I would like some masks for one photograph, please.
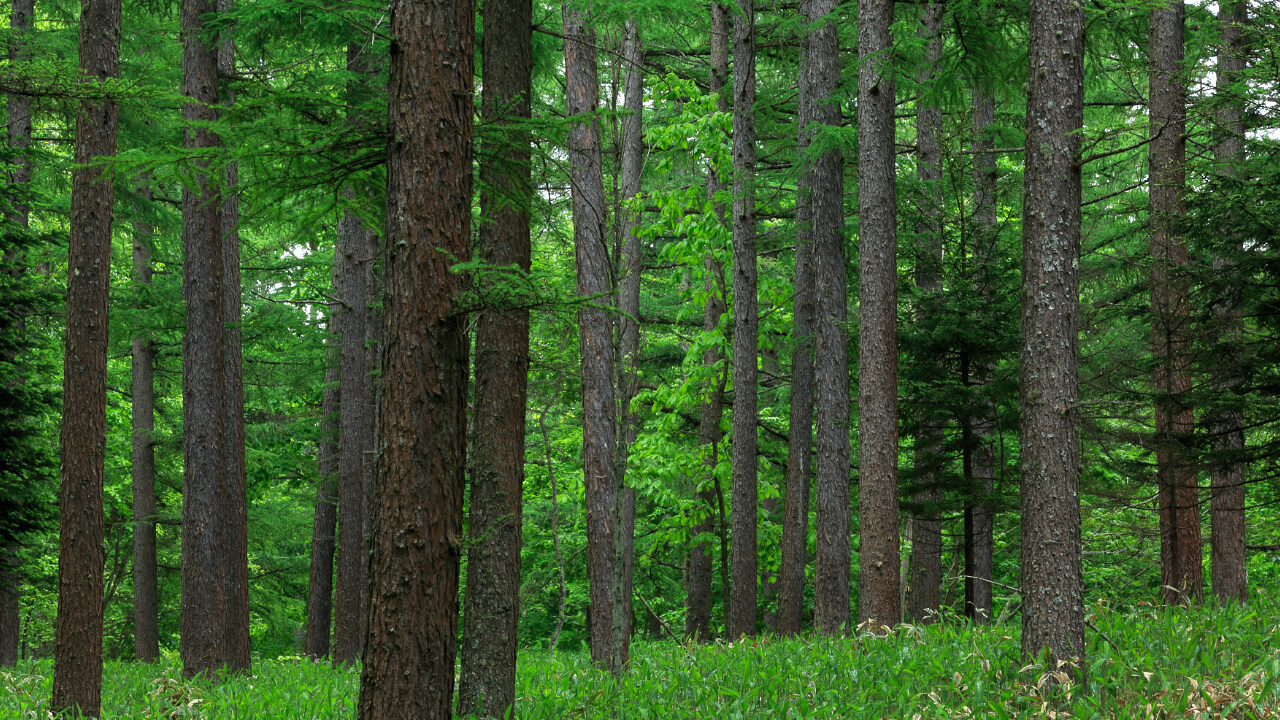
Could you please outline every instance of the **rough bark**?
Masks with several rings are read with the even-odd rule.
[[[16,544],[0,548],[0,668],[7,668],[15,666],[19,659],[20,651],[21,627],[20,606],[21,578],[19,572],[20,564]]]
[[[1078,339],[1081,172],[1078,164],[1083,120],[1083,11],[1077,0],[1031,0],[1029,42],[1030,76],[1027,116],[1026,158],[1021,301],[1020,438],[1022,497],[1022,580],[1023,598],[1022,649],[1025,656],[1038,659],[1046,650],[1054,661],[1084,656],[1082,550],[1080,521],[1078,419]]]
[[[154,387],[154,349],[146,332],[138,332],[132,339],[132,461],[133,575],[134,598],[133,609],[135,659],[146,662],[155,662],[159,656],[157,562],[156,554],[155,493],[156,472],[153,439],[155,406]],[[138,222],[133,229],[132,275],[136,293],[140,296],[149,291],[152,273],[150,250],[154,230],[148,223]],[[150,187],[143,187],[139,194],[150,201]]]
[[[909,492],[918,509],[907,519],[911,526],[910,577],[907,586],[907,620],[920,623],[935,621],[941,604],[942,565],[942,524],[938,512],[941,495],[938,476],[942,462],[943,420],[930,398],[922,398],[916,416],[915,477]],[[931,303],[935,303],[942,288],[941,267],[943,248],[941,206],[941,112],[931,99],[917,99],[916,131],[917,159],[917,178],[921,186],[921,196],[918,202],[915,281],[922,303],[916,314],[919,322],[928,326]],[[925,43],[925,55],[917,77],[922,93],[929,93],[934,82],[934,69],[942,54],[942,4],[931,1],[925,8],[917,34]],[[934,377],[941,377],[944,369],[940,358],[925,358]]]
[[[733,21],[733,146],[734,178],[733,234],[733,375],[731,529],[732,538],[729,601],[726,616],[726,633],[731,640],[756,633],[757,597],[757,454],[758,316],[754,182],[755,146],[754,109],[756,90],[754,0],[741,0],[741,13]]]
[[[77,113],[71,201],[61,447],[57,628],[51,710],[98,717],[101,705],[104,577],[103,487],[106,440],[106,381],[111,235],[114,193],[110,177],[97,163],[116,154],[118,109],[114,101],[82,100]],[[85,77],[97,81],[120,77],[120,0],[83,0],[79,44],[80,69]]]
[[[1245,515],[1244,462],[1239,458],[1245,447],[1243,411],[1226,401],[1241,383],[1239,350],[1232,348],[1228,357],[1222,359],[1213,382],[1222,406],[1213,409],[1209,421],[1214,459],[1210,466],[1211,486],[1211,583],[1214,596],[1220,602],[1245,602],[1247,592],[1247,560],[1245,550]],[[1219,173],[1228,179],[1238,177],[1237,164],[1244,158],[1243,102],[1234,86],[1240,79],[1247,65],[1247,50],[1243,28],[1248,21],[1247,0],[1232,0],[1220,4],[1216,97],[1223,103],[1218,112],[1219,136],[1214,151]],[[1227,296],[1213,307],[1219,341],[1238,344],[1244,333],[1236,304],[1239,300],[1235,291],[1228,291]],[[1211,261],[1215,273],[1227,273],[1232,263],[1228,253],[1216,253]],[[1232,250],[1239,250],[1239,238],[1230,238]]]
[[[392,5],[388,109],[386,259],[382,345],[382,384],[378,425],[381,446],[372,514],[369,615],[358,707],[359,720],[446,719],[452,717],[465,476],[468,341],[465,315],[458,306],[465,279],[449,270],[453,263],[470,259],[475,4],[470,0],[397,0]]]
[[[223,574],[226,556],[223,533],[228,520],[222,497],[226,473],[224,402],[225,389],[225,284],[222,219],[217,178],[212,177],[207,159],[191,160],[195,184],[183,187],[182,202],[184,258],[183,293],[187,311],[183,353],[184,476],[183,483],[180,644],[184,676],[213,673],[229,663],[227,637],[229,596]],[[215,121],[218,63],[216,45],[207,42],[205,21],[215,8],[210,0],[183,0],[180,13],[183,45],[183,94],[190,98],[183,106],[183,121],[199,124],[186,129],[186,148],[194,153],[218,146],[217,137],[203,124]]]
[[[317,447],[318,469],[309,572],[307,614],[304,643],[304,651],[308,657],[319,659],[329,656],[333,602],[335,543],[337,512],[337,475],[338,471],[337,422],[339,395],[338,382],[340,373],[336,338],[330,335],[324,339],[329,348],[321,407],[321,436]],[[334,313],[331,303],[329,314],[331,327],[333,323]]]
[[[459,714],[505,719],[514,706],[519,606],[522,507],[529,356],[529,310],[494,308],[481,311],[476,327],[475,354],[475,404],[471,463],[470,536],[463,618]],[[532,68],[532,0],[487,0],[482,8],[483,24],[481,119],[487,124],[508,128],[482,152],[479,243],[478,255],[491,265],[530,271],[531,258],[529,203],[531,199],[530,136],[527,130],[509,128],[531,118]]]
[[[621,672],[620,657],[614,646],[615,553],[616,471],[615,403],[611,330],[607,313],[593,303],[578,311],[582,382],[589,591],[592,613],[589,631],[593,663],[617,673]],[[596,111],[599,91],[594,34],[585,13],[565,2],[563,9],[567,115],[581,119],[571,125],[568,137],[578,295],[588,298],[604,296],[610,292],[610,261],[605,244],[604,194],[600,129],[596,119],[583,117]]]
[[[890,29],[893,17],[893,0],[860,0],[858,4],[859,52],[859,209],[861,281],[860,296],[859,406],[860,510],[860,566],[859,621],[891,626],[900,622],[899,533],[897,478],[897,397],[896,260],[893,47]]]
[[[815,288],[817,460],[816,481],[815,629],[823,634],[837,634],[847,630],[850,613],[851,536],[850,531],[850,448],[849,419],[850,387],[848,345],[844,324],[847,316],[846,260],[843,228],[843,157],[838,147],[818,155],[806,171],[810,200]],[[816,24],[808,37],[808,77],[810,86],[811,122],[826,126],[840,126],[841,119],[837,95],[840,73],[836,0],[810,0],[810,20]]]

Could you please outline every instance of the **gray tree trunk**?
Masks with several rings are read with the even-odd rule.
[[[140,332],[132,338],[132,418],[133,577],[134,595],[133,611],[135,659],[145,662],[155,662],[159,657],[157,560],[156,553],[156,500],[155,491],[156,473],[153,436],[155,404],[154,387],[154,349],[145,332]],[[132,274],[136,296],[141,297],[150,291],[152,272],[150,251],[153,240],[153,229],[149,223],[141,222],[134,225]],[[143,187],[139,193],[147,200],[151,199],[151,188]]]

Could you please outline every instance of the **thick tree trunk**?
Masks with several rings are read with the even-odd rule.
[[[1241,382],[1239,367],[1242,359],[1238,350],[1233,349],[1225,362],[1220,362],[1218,375],[1213,382],[1222,406],[1214,409],[1209,420],[1214,460],[1211,464],[1211,580],[1214,596],[1220,602],[1245,602],[1247,591],[1247,560],[1245,552],[1245,514],[1244,463],[1239,457],[1245,448],[1243,412],[1226,401]],[[1243,103],[1234,87],[1247,66],[1247,51],[1243,29],[1248,20],[1247,0],[1232,0],[1220,4],[1216,95],[1223,103],[1219,111],[1219,139],[1214,149],[1219,173],[1228,178],[1238,177],[1237,165],[1244,157]],[[1243,326],[1236,308],[1238,297],[1233,292],[1214,306],[1216,329],[1221,341],[1238,344],[1243,334]],[[1212,262],[1214,272],[1223,273],[1230,269],[1232,261],[1226,254],[1215,254]],[[1232,249],[1239,250],[1240,238],[1231,238]]]
[[[822,634],[838,634],[847,630],[850,613],[850,571],[851,557],[849,405],[850,401],[848,343],[844,326],[847,314],[846,264],[843,211],[843,159],[840,149],[831,149],[816,158],[806,172],[810,199],[815,281],[817,459],[816,464],[816,495],[815,628]],[[827,126],[839,126],[841,121],[837,93],[840,75],[836,0],[810,0],[810,21],[817,23],[808,37],[807,74],[810,86],[811,122]]]
[[[1181,0],[1173,0],[1168,6],[1150,11],[1150,107],[1151,119],[1150,170],[1151,226],[1151,288],[1153,351],[1155,362],[1157,484],[1159,488],[1162,596],[1166,603],[1199,602],[1203,596],[1198,483],[1192,456],[1193,411],[1185,396],[1191,390],[1188,289],[1180,271],[1188,260],[1186,240],[1177,234],[1176,225],[1185,212],[1186,91],[1181,77],[1184,54],[1185,6]]]
[[[335,531],[337,516],[338,433],[339,367],[336,338],[326,329],[327,360],[321,409],[321,437],[317,447],[318,469],[308,588],[307,617],[304,644],[304,651],[308,657],[319,659],[329,656],[334,579]],[[335,314],[331,302],[328,326],[333,327]],[[333,286],[337,286],[338,272],[335,266]]]
[[[159,657],[157,562],[156,551],[156,504],[155,489],[156,473],[153,436],[155,403],[154,390],[154,348],[144,332],[132,338],[132,484],[134,620],[134,643],[135,659],[146,662],[155,662]],[[152,273],[150,249],[154,230],[148,223],[140,222],[134,226],[132,275],[137,296],[149,292]],[[149,201],[152,192],[148,186],[139,191]]]
[[[116,154],[118,114],[116,103],[105,100],[83,100],[77,113],[71,205],[62,421],[57,626],[51,709],[56,713],[73,712],[96,718],[100,713],[102,676],[104,571],[103,487],[106,440],[106,377],[108,334],[108,297],[114,192],[110,178],[97,163]],[[120,77],[120,0],[84,0],[81,7],[79,52],[81,72],[96,82]]]
[[[907,619],[914,623],[933,622],[941,604],[942,565],[942,525],[938,511],[941,495],[938,475],[942,465],[943,419],[930,398],[922,398],[916,417],[915,478],[910,493],[919,510],[907,519],[911,527],[910,577],[907,587]],[[943,253],[941,167],[941,111],[924,97],[918,100],[916,121],[917,175],[922,191],[918,209],[920,219],[917,227],[915,280],[923,305],[917,311],[918,321],[928,325],[930,304],[936,302],[942,288],[941,265]],[[923,94],[929,92],[934,82],[934,69],[941,57],[943,5],[932,1],[925,8],[917,34],[925,43],[925,54],[917,78]],[[944,369],[940,358],[928,358],[933,377],[941,378]]]
[[[756,90],[754,0],[740,0],[741,14],[735,17],[733,25],[733,158],[734,164],[733,261],[734,290],[733,301],[733,418],[731,516],[731,580],[725,630],[731,640],[755,634],[757,609],[757,440],[758,316],[754,182],[755,146],[754,109]]]
[[[860,622],[892,626],[901,620],[899,564],[899,523],[897,479],[897,405],[896,252],[893,49],[891,30],[894,0],[858,0],[859,53],[859,211],[861,280],[860,299],[859,406],[860,510]]]
[[[395,0],[389,27],[392,38],[388,90],[389,116],[387,158],[386,278],[379,430],[381,445],[372,513],[369,615],[358,707],[359,720],[443,720],[452,717],[465,474],[468,343],[466,316],[457,305],[465,286],[464,278],[449,271],[453,263],[470,259],[475,4],[470,0]]]
[[[1079,482],[1080,466],[1078,435],[1078,341],[1081,172],[1079,164],[1083,118],[1083,11],[1078,0],[1032,0],[1030,7],[1030,74],[1026,147],[1036,149],[1026,155],[1021,305],[1020,444],[1022,471],[1022,581],[1023,597],[1022,648],[1025,656],[1038,659],[1045,650],[1056,661],[1085,655]]]
[[[218,190],[219,180],[211,176],[208,160],[192,160],[195,186],[184,187],[182,197],[184,259],[183,292],[187,310],[183,355],[184,479],[182,529],[180,647],[184,676],[212,673],[230,663],[227,642],[229,596],[224,577],[226,553],[223,534],[228,521],[223,492],[227,474],[225,446],[225,319],[222,214]],[[191,99],[183,106],[183,121],[199,124],[186,129],[186,148],[195,152],[217,147],[218,140],[205,123],[213,123],[217,100],[218,48],[207,41],[205,19],[215,10],[211,0],[184,0],[180,11],[183,42],[183,94]]]
[[[340,223],[337,252],[341,257],[341,274],[337,321],[341,350],[339,391],[338,500],[337,570],[333,662],[339,665],[354,663],[360,657],[365,637],[367,610],[367,572],[369,551],[365,529],[369,510],[366,499],[373,473],[372,448],[376,418],[373,372],[367,347],[372,339],[373,312],[370,307],[375,289],[374,270],[376,236],[353,210],[346,210]],[[359,77],[368,72],[368,63],[362,55],[365,43],[351,43],[347,51],[347,70]],[[357,105],[365,92],[363,80],[356,80],[348,90],[351,103]],[[364,121],[353,113],[347,121],[359,126]],[[348,198],[355,192],[348,188]]]
[[[593,663],[617,673],[621,673],[620,654],[614,646],[615,553],[616,473],[616,418],[611,331],[606,311],[586,305],[578,313],[582,379],[584,455],[591,619],[589,631]],[[610,261],[605,245],[604,193],[600,131],[597,120],[589,119],[572,124],[568,137],[578,295],[595,298],[610,293]],[[584,13],[565,2],[563,9],[567,114],[573,118],[593,113],[597,108],[599,90],[594,34]]]
[[[723,413],[724,383],[711,376],[705,387],[706,397],[700,408],[699,427],[699,446],[706,472],[700,480],[697,496],[698,520],[691,529],[692,537],[709,536],[715,531],[716,492],[713,474],[717,456],[716,445],[721,439],[720,421]],[[707,542],[697,542],[690,547],[687,562],[687,588],[685,636],[698,641],[710,641],[713,566],[711,548]],[[728,55],[730,29],[727,7],[714,1],[711,6],[710,66],[709,91],[716,96],[718,110],[728,112],[729,103],[726,88],[729,76]],[[724,267],[709,253],[704,262],[706,301],[704,308],[703,332],[713,332],[718,325],[725,310]],[[708,196],[713,202],[717,192],[724,189],[719,167],[708,168]],[[704,350],[703,363],[710,369],[722,359],[718,348]],[[715,203],[714,208],[722,223],[726,221],[726,211],[721,203]]]
[[[475,347],[475,406],[471,464],[470,537],[463,619],[459,714],[505,719],[514,706],[519,606],[522,507],[529,356],[529,310],[495,308],[482,311],[477,321]],[[496,267],[516,266],[528,273],[531,261],[529,204],[531,200],[530,138],[529,131],[509,128],[531,117],[532,69],[532,0],[487,0],[483,7],[482,90],[482,121],[506,130],[483,151],[480,173],[482,223],[479,229],[479,256]]]

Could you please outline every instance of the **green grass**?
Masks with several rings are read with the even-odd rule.
[[[524,720],[602,719],[873,718],[1280,718],[1280,602],[1261,598],[1250,608],[1145,609],[1123,614],[1092,608],[1085,683],[1057,686],[1052,676],[1058,669],[1024,663],[1019,650],[1016,625],[975,629],[955,620],[924,628],[904,626],[883,638],[862,633],[850,639],[760,639],[740,643],[685,647],[668,641],[635,643],[632,670],[618,688],[580,653],[522,652],[518,684],[518,716]],[[103,718],[201,718],[207,720],[332,720],[353,718],[358,675],[295,659],[259,660],[252,675],[220,683],[180,680],[175,657],[155,666],[114,662],[106,667]],[[0,719],[46,718],[51,668],[48,661],[26,664],[0,677]]]

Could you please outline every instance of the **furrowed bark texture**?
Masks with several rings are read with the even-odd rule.
[[[817,461],[816,468],[815,629],[822,634],[839,634],[847,629],[850,613],[851,520],[850,515],[850,450],[849,419],[850,387],[848,345],[844,324],[847,318],[846,258],[844,244],[843,195],[843,158],[838,147],[820,154],[806,170],[810,199],[815,287]],[[810,86],[811,122],[826,126],[840,126],[841,119],[837,97],[840,75],[836,0],[810,0],[810,21],[816,23],[808,37],[808,77]]]
[[[514,706],[519,606],[522,504],[529,355],[529,310],[495,308],[482,311],[477,322],[475,348],[475,407],[471,462],[470,541],[467,551],[468,570],[464,600],[459,707],[460,714],[504,719]],[[527,273],[531,262],[529,203],[531,198],[530,134],[517,126],[531,116],[532,53],[532,0],[486,0],[483,9],[482,121],[506,130],[481,153],[481,218],[478,253],[494,266],[517,266]]]
[[[195,186],[182,188],[184,262],[183,293],[187,311],[183,353],[184,470],[182,524],[180,647],[184,675],[210,674],[231,663],[227,645],[229,595],[224,576],[226,554],[223,535],[228,519],[223,494],[227,471],[225,447],[225,340],[224,263],[222,217],[217,179],[211,176],[208,160],[194,160]],[[189,99],[183,106],[184,122],[213,123],[217,101],[218,47],[207,42],[205,20],[216,8],[210,0],[184,0],[180,11],[183,45],[183,94]],[[219,140],[205,125],[186,129],[186,146],[191,152],[216,148]]]
[[[731,583],[725,630],[730,639],[754,635],[756,630],[757,564],[757,383],[758,318],[754,182],[755,146],[754,106],[756,93],[754,0],[740,0],[742,13],[733,19],[733,155],[734,167],[733,256],[734,294],[732,472],[731,517],[732,526]]]
[[[941,500],[938,475],[942,462],[943,426],[945,422],[928,398],[923,398],[916,418],[915,475],[910,497],[923,508],[907,520],[911,523],[910,577],[907,587],[907,620],[914,624],[935,621],[941,604],[942,563],[942,523],[938,515],[938,505]],[[922,191],[918,209],[920,219],[916,231],[916,285],[923,302],[916,315],[921,324],[929,324],[929,303],[936,302],[942,288],[941,273],[943,246],[941,213],[942,193],[941,149],[939,139],[941,132],[941,111],[930,100],[918,100],[916,121],[917,151],[917,175]],[[935,80],[933,72],[942,54],[942,4],[929,2],[923,13],[917,35],[925,42],[925,57],[916,78],[926,93]],[[939,358],[925,359],[931,364],[932,375],[940,380],[945,370]]]
[[[158,617],[158,597],[155,518],[156,510],[155,484],[156,476],[153,434],[155,405],[154,386],[154,349],[145,332],[139,332],[132,339],[132,418],[133,578],[134,594],[133,610],[135,659],[146,662],[155,662],[159,656]],[[154,229],[148,223],[140,222],[134,226],[132,249],[132,277],[139,298],[150,292],[152,272],[150,252]],[[151,200],[151,189],[143,188],[139,193],[147,200]]]
[[[613,614],[615,590],[615,417],[611,331],[606,311],[587,305],[578,312],[582,381],[585,480],[591,617],[590,626],[592,662],[616,673],[621,671],[613,640]],[[572,124],[568,137],[578,295],[593,298],[610,292],[610,261],[605,244],[604,194],[600,132],[598,123],[590,117]],[[563,15],[564,20],[567,115],[576,117],[596,111],[599,89],[594,38],[586,15],[565,3]]]
[[[778,629],[781,634],[798,634],[802,629],[805,570],[807,563],[807,538],[812,456],[815,391],[815,317],[816,287],[811,202],[810,173],[806,171],[797,177],[795,266],[792,337],[791,391],[789,413],[787,471],[784,495],[781,546],[781,562],[778,579],[779,593]],[[810,69],[809,44],[826,29],[825,25],[812,31],[800,41],[798,84],[798,156],[804,156],[814,130],[810,127],[816,120],[814,97],[818,89]],[[814,18],[814,2],[803,0],[802,11],[810,23]]]
[[[1038,659],[1046,650],[1054,661],[1085,656],[1079,482],[1080,466],[1078,436],[1078,337],[1081,173],[1078,165],[1083,119],[1083,11],[1077,0],[1032,0],[1030,7],[1030,81],[1028,97],[1021,303],[1020,429],[1023,599],[1022,648],[1025,656]]]
[[[325,343],[329,349],[322,396],[321,438],[317,448],[318,468],[308,588],[307,617],[304,642],[304,651],[308,657],[317,659],[329,656],[334,583],[335,533],[337,517],[337,478],[338,448],[336,443],[339,394],[338,384],[339,376],[337,341],[326,329]],[[328,327],[334,325],[334,310],[330,304]],[[335,267],[334,288],[338,286]]]
[[[1219,375],[1213,381],[1221,407],[1213,408],[1209,422],[1215,459],[1211,465],[1211,583],[1214,596],[1220,602],[1245,602],[1247,593],[1247,575],[1244,473],[1245,465],[1240,457],[1245,447],[1243,411],[1228,401],[1242,381],[1240,374],[1241,353],[1233,347],[1229,356],[1220,361]],[[1227,99],[1218,112],[1219,138],[1214,149],[1218,172],[1229,179],[1239,176],[1237,165],[1244,157],[1243,102],[1233,85],[1238,82],[1247,65],[1247,49],[1243,28],[1248,21],[1247,0],[1221,2],[1218,20],[1219,39],[1216,96]],[[1213,307],[1219,341],[1238,344],[1243,336],[1243,325],[1237,309],[1239,298],[1235,291],[1228,291],[1227,296]],[[1216,274],[1228,272],[1233,261],[1223,254],[1215,254],[1211,263]],[[1239,237],[1230,239],[1233,250],[1240,250]]]
[[[860,557],[859,622],[891,626],[900,622],[899,533],[897,478],[897,388],[896,261],[893,49],[890,28],[893,17],[893,0],[858,0],[859,53],[859,212],[861,283],[860,296],[860,346],[859,359]]]
[[[468,344],[465,315],[457,308],[465,278],[449,271],[452,263],[468,260],[471,217],[475,4],[470,0],[397,0],[392,4],[387,162],[386,279],[382,341],[383,394],[379,406],[380,452],[372,513],[369,615],[358,707],[359,720],[446,720],[452,716],[465,475]]]
[[[113,184],[101,167],[88,165],[116,155],[118,110],[114,101],[84,100],[77,111],[71,203],[61,445],[61,456],[57,626],[51,710],[97,717],[101,710],[104,580],[103,488],[106,439],[106,377],[108,334],[108,293],[110,272]],[[80,69],[86,77],[99,81],[120,77],[120,0],[83,0],[79,43]]]

